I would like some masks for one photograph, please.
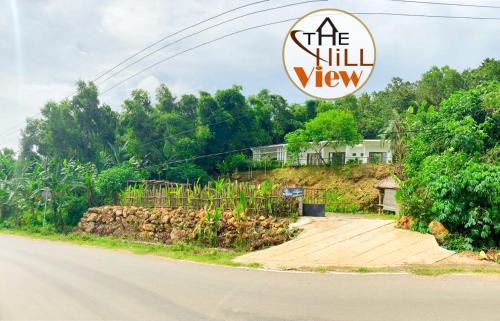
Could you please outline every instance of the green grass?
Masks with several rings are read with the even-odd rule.
[[[231,261],[236,257],[246,252],[228,249],[210,248],[193,244],[178,243],[172,245],[168,245],[145,243],[136,242],[112,237],[104,237],[87,234],[75,233],[64,234],[52,233],[44,233],[19,230],[4,229],[0,228],[0,233],[22,236],[32,238],[66,242],[80,245],[100,247],[101,248],[117,250],[125,250],[135,254],[146,255],[155,255],[169,258],[187,260],[205,263],[232,266],[237,266],[260,267],[257,263],[246,265],[241,264]]]
[[[354,270],[354,272],[361,273],[368,273],[381,272],[377,269],[365,267],[359,267]]]
[[[431,266],[411,266],[389,267],[346,267],[324,266],[320,266],[312,268],[308,268],[306,267],[298,270],[305,271],[311,271],[320,273],[337,272],[351,272],[363,274],[376,273],[398,273],[405,272],[422,276],[436,276],[448,274],[458,274],[456,273],[467,274],[473,273],[478,274],[485,274],[500,275],[500,266],[479,267],[461,266]]]
[[[412,273],[417,275],[428,276],[436,276],[445,274],[468,273],[493,274],[500,275],[500,267],[478,267],[474,268],[462,267],[414,267],[407,270]]]
[[[198,245],[181,243],[171,245],[167,245],[136,242],[112,237],[104,237],[87,234],[76,233],[62,234],[47,232],[42,233],[23,230],[16,230],[0,228],[0,233],[8,234],[32,238],[66,242],[75,244],[115,250],[125,250],[135,254],[144,255],[155,255],[163,257],[213,264],[237,267],[238,266],[243,266],[251,268],[261,268],[262,266],[258,263],[241,264],[231,261],[236,257],[246,252],[230,249],[210,248]],[[337,271],[344,272],[369,273],[386,272],[386,273],[407,272],[417,275],[426,276],[436,276],[445,274],[464,273],[475,273],[500,275],[500,265],[493,267],[465,267],[455,266],[451,267],[439,266],[419,266],[375,268],[367,267],[346,268],[336,267],[316,267],[311,269],[305,268],[300,270],[322,273]]]
[[[324,273],[329,272],[329,269],[326,267],[321,266],[313,268],[313,271],[317,273]]]

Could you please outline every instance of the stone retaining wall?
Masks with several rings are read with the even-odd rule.
[[[175,209],[159,208],[149,209],[138,207],[104,206],[89,209],[82,218],[76,229],[77,231],[104,236],[124,237],[129,239],[164,243],[169,244],[173,242],[199,242],[214,246],[229,248],[238,245],[244,247],[249,250],[253,250],[283,243],[293,237],[296,231],[289,230],[290,219],[265,216],[247,216],[243,214],[240,220],[236,220],[235,215],[229,211],[221,213],[220,220],[215,220],[203,210],[189,210],[181,208]]]

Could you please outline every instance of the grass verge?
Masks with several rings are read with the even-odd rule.
[[[104,237],[87,234],[76,233],[62,234],[46,232],[45,233],[22,230],[15,230],[0,228],[0,233],[54,241],[59,241],[88,246],[93,246],[101,248],[117,250],[125,250],[135,254],[146,255],[155,255],[163,257],[193,261],[198,262],[236,267],[241,266],[252,268],[259,268],[262,266],[258,263],[241,264],[231,261],[236,257],[244,254],[245,252],[231,249],[209,248],[200,245],[180,243],[171,245],[164,245],[160,244],[136,242],[112,237]],[[471,273],[500,275],[500,265],[496,266],[480,267],[448,266],[417,266],[376,268],[368,267],[330,267],[330,266],[310,268],[302,268],[301,271],[312,271],[320,273],[339,272],[372,273],[391,273],[406,272],[417,275],[426,276],[437,276],[447,274],[467,274]]]
[[[350,272],[366,274],[367,273],[399,273],[404,272],[424,276],[436,276],[448,274],[485,274],[500,275],[500,265],[496,267],[470,267],[452,266],[446,267],[429,265],[431,266],[415,266],[393,267],[384,267],[380,268],[366,267],[326,267],[304,268],[299,270],[306,271],[312,271],[321,273],[334,272]]]
[[[54,233],[44,233],[21,230],[13,230],[0,228],[0,233],[28,237],[36,239],[40,239],[66,242],[80,245],[93,246],[107,249],[124,250],[137,254],[144,255],[155,255],[168,258],[188,260],[198,262],[230,266],[237,266],[260,267],[257,264],[244,265],[231,261],[236,257],[245,253],[244,251],[240,251],[228,249],[210,248],[193,244],[180,243],[169,245],[136,242],[118,238],[77,233],[62,234]]]
[[[500,275],[500,266],[498,267],[414,267],[407,269],[412,273],[417,275],[430,276],[436,276],[446,274],[463,274],[463,273],[467,274],[471,273],[488,274],[493,274]]]

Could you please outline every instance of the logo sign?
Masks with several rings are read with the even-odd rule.
[[[375,65],[376,52],[374,40],[366,25],[358,18],[344,11],[335,9],[321,9],[310,13],[298,20],[289,31],[283,46],[283,62],[287,73],[292,82],[302,91],[308,95],[321,99],[336,99],[353,93],[362,88],[369,78]]]

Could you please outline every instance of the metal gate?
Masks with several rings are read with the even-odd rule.
[[[325,217],[326,194],[326,189],[310,188],[304,188],[303,209],[303,216]]]

